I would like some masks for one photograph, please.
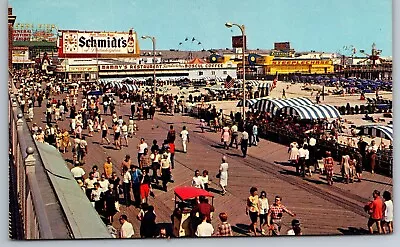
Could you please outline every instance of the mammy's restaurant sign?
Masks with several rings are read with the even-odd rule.
[[[212,69],[223,68],[227,68],[229,67],[225,64],[217,64],[208,63],[204,64],[156,64],[155,67],[157,69],[197,69],[195,68],[202,69]],[[102,65],[100,66],[100,70],[148,70],[155,68],[153,64],[126,64],[124,65]]]
[[[61,44],[59,44],[62,48],[62,52],[65,54],[94,54],[98,55],[105,54],[136,54],[138,46],[137,45],[137,40],[136,33],[131,30],[128,32],[95,32],[73,31],[62,31],[62,35]]]

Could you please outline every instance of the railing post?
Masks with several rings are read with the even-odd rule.
[[[36,159],[34,156],[34,148],[31,147],[27,147],[26,150],[27,155],[24,161],[25,161],[25,164],[26,174],[30,174],[35,173],[35,169]]]
[[[23,122],[24,124],[23,118],[23,114],[21,113],[20,112],[17,116],[18,120],[17,121],[17,128],[18,130],[22,130]]]

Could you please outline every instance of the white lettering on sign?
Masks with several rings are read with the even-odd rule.
[[[229,67],[225,64],[217,63],[208,63],[204,64],[156,64],[155,67],[157,69],[165,70],[166,69],[210,69],[223,68],[227,68]],[[123,65],[102,65],[100,66],[100,70],[150,70],[154,69],[154,64],[125,64]],[[237,66],[231,66],[228,68],[234,68]]]

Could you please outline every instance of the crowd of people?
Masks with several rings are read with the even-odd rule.
[[[184,153],[189,152],[190,134],[185,125],[177,132],[171,124],[165,138],[161,144],[154,139],[149,146],[143,137],[137,147],[137,160],[133,160],[127,154],[117,169],[118,162],[108,156],[102,167],[94,165],[89,172],[84,169],[90,149],[86,139],[97,135],[101,137],[100,146],[111,145],[109,130],[112,129],[113,145],[115,150],[128,149],[130,140],[139,132],[136,122],[153,119],[157,108],[162,112],[174,114],[177,102],[173,95],[158,95],[154,101],[149,93],[132,93],[121,98],[120,104],[130,104],[131,113],[128,117],[123,115],[114,95],[107,93],[106,88],[97,88],[106,92],[102,97],[88,94],[89,87],[72,88],[67,94],[63,94],[63,84],[56,79],[48,80],[37,74],[29,74],[27,71],[15,74],[19,95],[19,103],[28,120],[34,120],[33,107],[41,107],[45,103],[45,125],[44,129],[36,123],[32,123],[32,133],[36,141],[49,143],[63,153],[72,153],[73,163],[72,174],[96,210],[105,220],[107,224],[112,225],[115,215],[121,211],[120,202],[126,207],[133,205],[141,210],[136,218],[141,222],[140,236],[144,238],[168,237],[166,229],[157,227],[154,206],[149,205],[149,197],[154,197],[153,187],[168,192],[168,184],[174,182],[173,175],[175,151],[179,148]],[[243,121],[240,114],[231,114],[227,120],[222,112],[211,106],[202,109],[200,126],[203,131],[208,124],[216,132],[221,133],[221,141],[225,149],[240,148],[245,159],[249,147],[258,145],[260,133],[265,130],[265,123],[271,120],[256,114],[248,114]],[[252,187],[246,205],[246,212],[251,220],[250,229],[256,236],[258,232],[264,235],[280,235],[283,213],[296,216],[282,204],[282,197],[276,195],[274,203],[270,205],[265,190],[258,196],[257,188]],[[304,177],[319,169],[321,173],[326,173],[328,185],[333,183],[333,159],[329,151],[322,155],[317,145],[320,139],[316,135],[311,135],[300,145],[296,142],[290,143],[288,160],[295,166],[298,174]],[[215,209],[205,198],[198,198],[193,207],[193,232],[197,237],[214,236],[232,236],[233,232],[228,220],[228,213],[222,211],[219,215],[220,223],[215,231],[210,223]],[[344,154],[340,163],[344,182],[362,181],[363,164],[367,161],[373,172],[377,146],[373,143],[365,145],[361,139],[358,152]],[[227,194],[228,180],[228,159],[223,155],[217,176],[222,195]],[[210,189],[210,180],[208,170],[196,170],[192,182],[192,186],[206,190]],[[122,226],[118,234],[122,238],[130,238],[136,233],[126,214],[121,214],[118,219]],[[302,235],[299,220],[294,219],[287,235]],[[389,216],[382,225],[390,232],[392,221]],[[287,129],[288,125],[295,128],[296,124],[281,122],[281,127]],[[81,101],[79,96],[80,89],[85,95]],[[385,204],[390,195],[384,192]],[[376,204],[371,204],[369,211],[373,211]],[[107,122],[105,116],[111,116],[111,122]],[[69,128],[64,127],[68,118]],[[322,158],[323,166],[317,164]],[[378,221],[375,215],[373,223]],[[333,132],[330,138],[335,138]]]

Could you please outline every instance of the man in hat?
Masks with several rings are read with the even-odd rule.
[[[79,181],[77,180],[83,181],[84,179],[85,172],[83,168],[81,166],[80,168],[80,163],[79,161],[75,161],[74,167],[71,169],[71,173],[72,173],[75,179],[75,180]]]

